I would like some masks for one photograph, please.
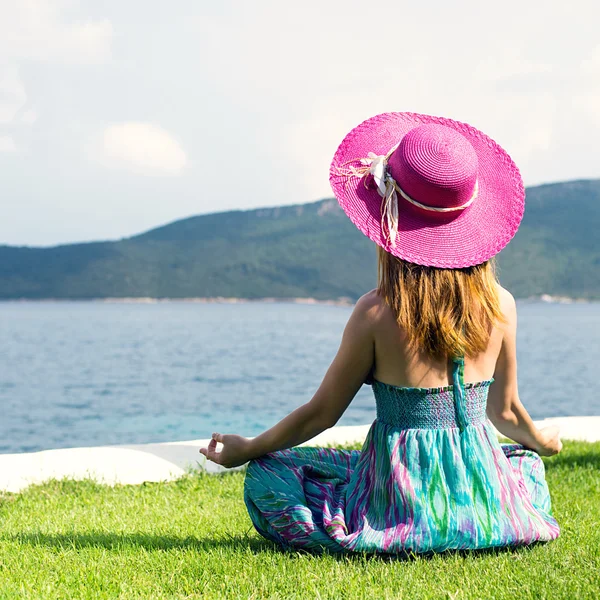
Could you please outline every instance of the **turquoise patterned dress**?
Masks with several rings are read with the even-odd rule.
[[[377,414],[361,450],[349,451],[325,448],[300,447],[274,452],[249,462],[245,478],[244,499],[252,522],[260,534],[284,547],[341,552],[417,553],[516,545],[555,539],[559,534],[559,525],[553,516],[543,462],[537,453],[519,444],[501,444],[486,414],[487,394],[494,379],[464,384],[464,359],[460,357],[453,360],[453,385],[435,388],[398,387],[372,379],[365,382],[373,386]]]

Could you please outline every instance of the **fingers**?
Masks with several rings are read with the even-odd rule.
[[[211,455],[215,453],[216,445],[216,444],[209,443],[209,447],[203,447],[199,449],[199,452],[208,458],[210,454]]]
[[[220,458],[221,453],[217,452],[211,451],[205,448],[201,448],[200,453],[204,455],[207,459],[217,464],[221,464],[221,456]]]
[[[209,460],[217,464],[221,464],[220,456],[221,452],[216,452],[217,443],[222,440],[223,436],[217,433],[212,433],[213,436],[209,442],[208,447],[199,448],[199,452],[203,455]]]

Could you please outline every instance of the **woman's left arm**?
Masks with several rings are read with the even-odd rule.
[[[208,447],[199,449],[201,453],[211,460],[226,467],[238,466],[252,459],[274,451],[288,448],[301,444],[336,424],[351,402],[369,374],[375,358],[374,339],[374,323],[376,303],[373,291],[362,296],[357,302],[344,330],[340,346],[337,353],[317,391],[310,401],[299,407],[271,428],[253,439],[249,439],[236,435],[214,433]],[[216,452],[217,442],[224,444],[221,451]]]

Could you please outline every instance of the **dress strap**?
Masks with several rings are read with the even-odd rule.
[[[456,420],[461,432],[467,427],[468,423],[466,411],[466,395],[464,383],[464,356],[452,357],[453,365],[453,369],[452,373],[453,379],[453,392],[456,417]]]

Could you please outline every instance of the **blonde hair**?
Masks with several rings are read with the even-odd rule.
[[[495,262],[493,258],[481,264],[465,268],[449,269],[417,265],[398,258],[378,246],[378,283],[377,292],[394,312],[396,320],[407,334],[410,350],[420,350],[435,358],[466,356],[473,357],[486,349],[493,326],[498,321],[507,322],[500,308],[499,290]]]

